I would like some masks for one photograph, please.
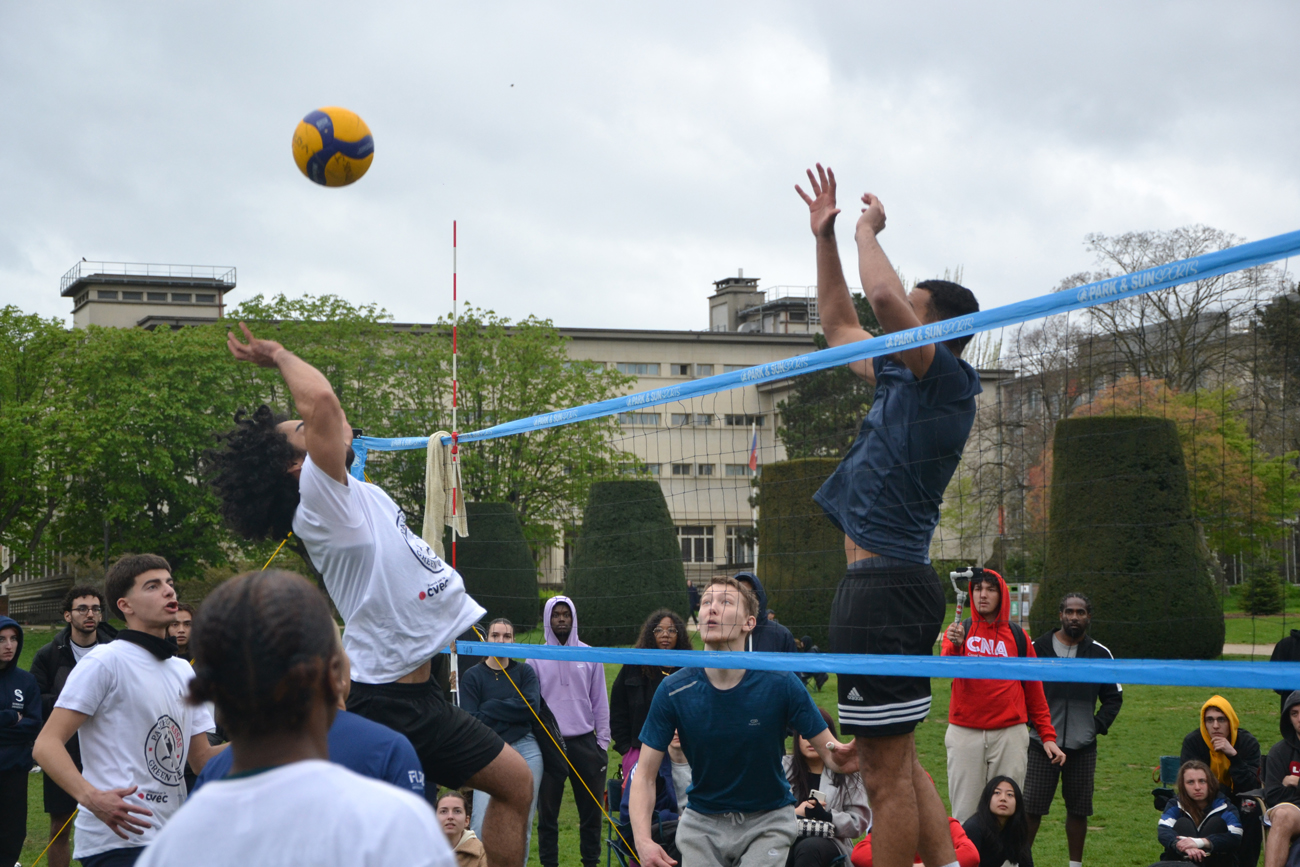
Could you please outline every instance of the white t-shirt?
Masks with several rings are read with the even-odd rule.
[[[461,576],[435,554],[427,543],[407,528],[404,514],[382,488],[350,478],[345,486],[330,477],[307,457],[299,477],[300,502],[293,520],[293,533],[301,538],[316,568],[322,573],[327,590],[346,624],[343,641],[352,666],[352,679],[358,682],[376,684],[393,682],[417,668],[487,613],[466,592]]]
[[[79,662],[93,650],[98,645],[94,644],[84,647],[71,640],[69,640],[74,658],[74,663]]]
[[[148,847],[136,867],[183,865],[187,867],[270,867],[308,865],[324,867],[455,867],[456,860],[426,801],[389,784],[361,776],[341,766],[317,759],[292,763],[247,777],[217,781],[204,785]]]
[[[85,779],[100,790],[136,786],[138,791],[130,797],[154,812],[143,834],[120,838],[86,808],[77,812],[74,857],[79,859],[109,850],[149,844],[186,799],[184,775],[191,736],[216,729],[209,708],[191,706],[185,701],[194,672],[190,665],[175,657],[162,661],[143,647],[122,639],[95,647],[72,670],[54,706],[89,715],[78,731]]]

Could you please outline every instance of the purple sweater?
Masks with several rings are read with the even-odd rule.
[[[600,749],[608,749],[610,741],[609,708],[604,669],[602,663],[582,661],[567,662],[534,659],[527,661],[537,673],[542,696],[555,717],[563,737],[574,737],[595,732]],[[587,647],[578,638],[578,621],[576,608],[572,600],[564,596],[556,596],[546,602],[543,617],[545,644],[556,646],[560,644],[550,625],[552,610],[557,603],[565,602],[573,613],[573,625],[564,646]]]

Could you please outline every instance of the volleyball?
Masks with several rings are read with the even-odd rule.
[[[340,107],[327,107],[308,113],[298,125],[293,136],[292,146],[295,162],[303,174],[312,181],[323,186],[336,187],[346,186],[360,179],[367,171],[373,159],[374,143],[368,126],[356,113]]]

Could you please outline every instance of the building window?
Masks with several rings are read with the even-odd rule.
[[[148,292],[146,294],[148,302],[166,302],[168,299],[167,293],[163,292]]]
[[[638,376],[658,376],[660,372],[660,365],[657,363],[617,363],[616,366],[619,372]]]
[[[684,526],[677,528],[682,551],[682,558],[684,562],[693,563],[712,563],[714,559],[714,534],[712,526]]]
[[[689,377],[691,374],[691,364],[670,364],[671,376],[678,376]]]
[[[725,475],[729,477],[747,477],[752,475],[748,464],[725,464]]]
[[[739,426],[748,427],[752,425],[763,428],[766,416],[760,415],[728,414],[724,416],[724,424],[727,426]]]
[[[97,290],[97,296],[98,300],[118,300],[118,292],[115,290]]]
[[[671,465],[672,469],[672,475],[677,476],[688,476],[692,475],[692,464],[686,463],[675,463]]]
[[[671,416],[671,422],[672,426],[683,426],[692,424],[692,415],[688,413],[673,413]]]
[[[628,412],[630,413],[619,413],[618,420],[620,424],[647,426],[659,426],[660,413]]]
[[[88,299],[88,293],[81,293],[76,299],[76,306],[80,306],[86,303]]]
[[[622,475],[626,476],[649,475],[660,475],[661,469],[661,465],[657,463],[649,464],[628,464],[622,465],[621,469]]]
[[[696,471],[697,475],[704,476],[709,476],[713,475],[715,465],[710,463],[711,464],[697,464]]]
[[[740,371],[746,369],[751,365],[731,364],[723,364],[723,371],[724,373]]]
[[[714,417],[712,414],[702,413],[695,414],[695,425],[700,426],[707,426],[712,424]]]
[[[788,321],[793,322],[806,322],[808,318],[808,314],[806,310],[790,310],[788,313]]]
[[[714,364],[695,364],[694,367],[696,377],[705,377],[713,375]]]
[[[179,303],[190,303],[192,296],[190,293],[172,293],[171,301]]]
[[[216,303],[216,294],[196,294],[195,299],[196,303]]]
[[[746,526],[726,526],[726,548],[725,552],[728,565],[742,565],[754,563],[753,528]]]
[[[139,301],[143,300],[143,293],[138,291],[122,291],[122,300],[127,301]]]

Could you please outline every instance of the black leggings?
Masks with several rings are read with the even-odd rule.
[[[827,867],[841,856],[841,851],[833,839],[824,837],[805,837],[797,840],[794,845],[790,848],[785,867]]]

